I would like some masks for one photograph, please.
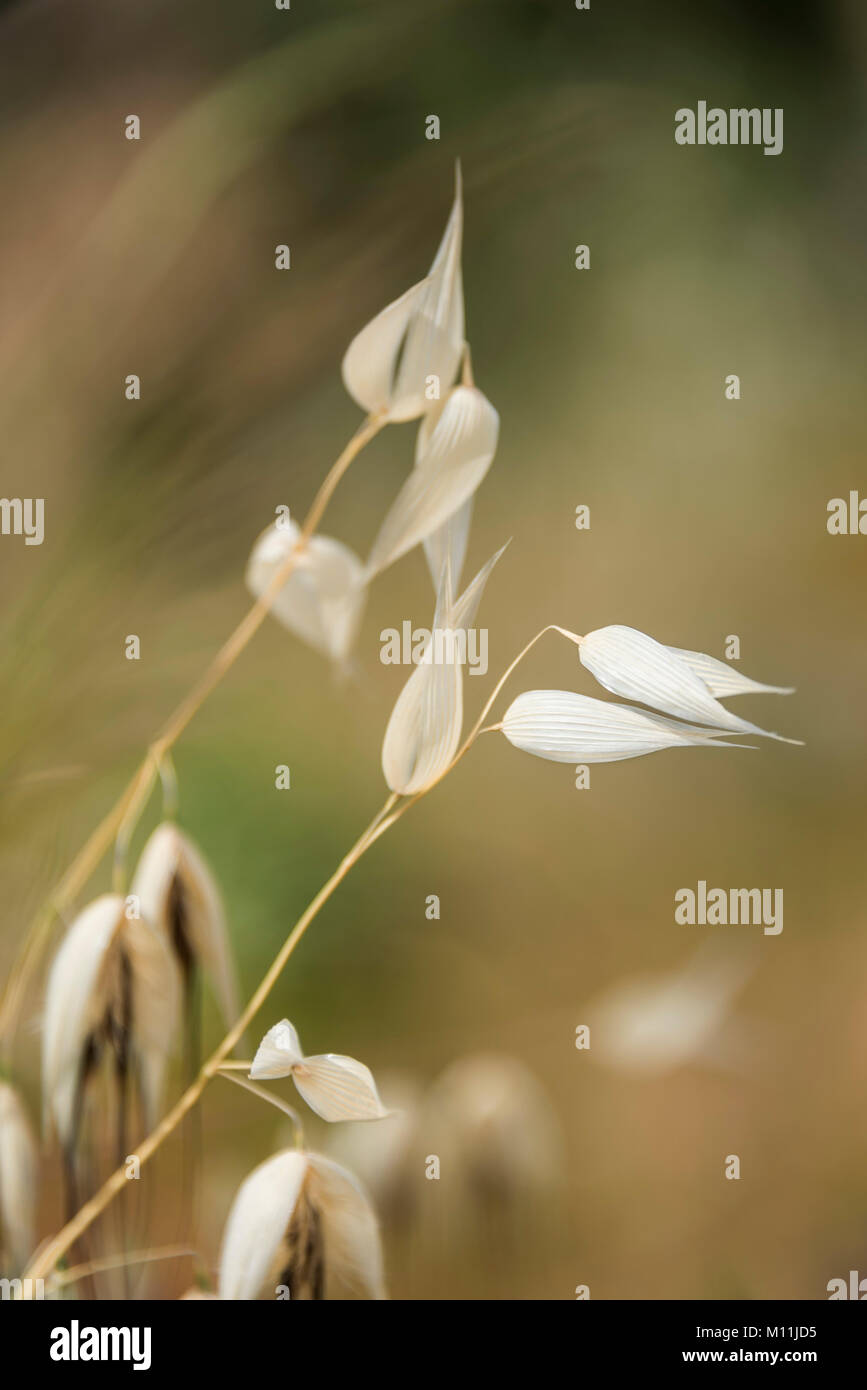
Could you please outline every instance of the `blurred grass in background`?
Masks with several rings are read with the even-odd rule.
[[[867,1251],[864,872],[867,651],[863,638],[864,540],[827,536],[826,505],[863,479],[864,11],[859,4],[629,3],[577,13],[569,0],[296,1],[290,12],[225,3],[73,3],[8,4],[0,16],[1,491],[47,499],[44,546],[2,538],[1,961],[7,968],[26,921],[131,772],[147,742],[248,605],[241,578],[252,541],[282,502],[299,515],[360,417],[340,385],[339,359],[356,330],[426,271],[449,212],[455,157],[464,162],[466,314],[477,382],[502,413],[501,449],[477,500],[467,574],[512,535],[478,618],[490,630],[490,677],[465,682],[470,716],[514,652],[547,621],[584,631],[618,621],[721,657],[727,633],[741,636],[743,671],[799,690],[773,709],[749,699],[737,711],[807,741],[807,748],[664,756],[593,769],[590,793],[576,793],[570,769],[526,759],[492,735],[364,861],[321,915],[261,1019],[262,1029],[287,1012],[311,1051],[340,1050],[428,1082],[464,1053],[497,1050],[523,1059],[546,1088],[562,1131],[566,1172],[558,1223],[532,1222],[511,1248],[450,1228],[437,1253],[385,1224],[394,1296],[567,1297],[584,1282],[596,1297],[819,1297]],[[424,559],[416,552],[375,584],[350,685],[270,621],[177,748],[182,823],[210,858],[224,890],[245,991],[254,985],[297,916],[383,799],[380,740],[405,674],[378,662],[380,629],[432,620]],[[762,1026],[747,1079],[691,1067],[654,1082],[603,1071],[572,1042],[592,997],[623,975],[676,967],[711,929],[674,926],[673,893],[697,882],[785,888],[785,931],[759,941],[761,962],[739,1010]],[[275,1142],[272,1114],[217,1082],[204,1102],[204,1186],[197,1241],[211,1259],[235,1185]],[[324,527],[364,554],[413,457],[413,426],[378,437],[341,487]],[[674,109],[698,102],[785,108],[785,152],[675,146]],[[538,647],[513,686],[595,687],[553,636]],[[176,1227],[178,1147],[158,1159],[149,1238],[164,1243]],[[17,1059],[37,1114],[38,1030],[23,1035]],[[169,1296],[190,1281],[169,1265],[148,1287]],[[421,1145],[418,1201],[434,1210],[443,1184],[424,1182]],[[741,1155],[742,1181],[723,1181],[725,1154]],[[49,1169],[43,1224],[60,1217]],[[141,143],[123,139],[124,116],[141,116]],[[124,401],[125,375],[142,377],[142,401]],[[276,764],[291,765],[292,792],[274,790]],[[574,270],[575,244],[591,245],[591,271]],[[274,247],[291,245],[292,271],[274,270]],[[741,375],[742,401],[724,400],[724,377]],[[126,634],[141,636],[141,662],[123,659]],[[574,530],[576,504],[591,506],[591,531]],[[441,116],[442,140],[423,139],[427,114]],[[442,920],[424,918],[429,893],[441,896]],[[737,945],[757,929],[717,928]]]

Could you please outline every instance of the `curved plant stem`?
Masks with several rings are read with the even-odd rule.
[[[129,846],[144,807],[147,803],[160,772],[152,758],[148,758],[142,768],[142,776],[137,784],[136,791],[123,816],[115,837],[112,876],[112,891],[119,894],[125,892],[126,882],[126,870]]]
[[[167,720],[114,806],[96,827],[30,925],[10,974],[0,1009],[0,1038],[4,1057],[8,1055],[26,993],[56,916],[62,916],[83,888],[115,838],[122,834],[130,837],[169,751],[216,687],[238,659],[264,621],[275,598],[295,568],[322,517],[336,487],[354,459],[387,422],[384,413],[367,416],[326,475],[304,522],[298,545],[291,551],[268,585],[214,657],[203,674]],[[122,880],[122,859],[115,866],[115,883]]]
[[[335,490],[351,463],[366,445],[383,427],[388,421],[387,413],[380,411],[367,417],[329,471],[316,494],[302,526],[301,535],[302,546],[308,541],[316,530]]]
[[[292,1121],[295,1132],[295,1140],[296,1148],[303,1149],[305,1142],[303,1125],[297,1110],[289,1104],[249,1079],[235,1074],[233,1070],[223,1067],[216,1073],[225,1079],[235,1083],[259,1098],[273,1105]]]
[[[202,1258],[200,1252],[189,1246],[169,1246],[95,1259],[86,1263],[56,1272],[51,1276],[48,1286],[53,1291],[78,1282],[84,1278],[96,1274],[134,1265],[188,1257],[201,1262]]]
[[[555,624],[549,624],[538,632],[512,661],[498,681],[485,704],[476,722],[446,771],[450,771],[469,749],[482,729],[485,719],[506,682],[519,664],[540,639],[548,632],[555,631],[578,645],[583,639],[570,631]]]
[[[179,792],[177,775],[172,754],[168,750],[162,759],[159,769],[159,774],[162,786],[162,796],[163,800],[162,819],[172,821],[177,818],[179,803]]]

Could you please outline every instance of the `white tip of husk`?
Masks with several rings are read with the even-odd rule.
[[[447,614],[447,621],[453,627],[459,630],[463,630],[471,626],[475,618],[489,578],[494,568],[511,543],[510,539],[495,552],[476,574],[459,597],[453,603]]]
[[[630,706],[597,700],[574,692],[554,690],[533,690],[518,696],[503,716],[502,731],[513,746],[542,758],[559,762],[580,764],[618,761],[678,746],[738,747],[718,741],[725,736],[722,731],[698,729]]]
[[[138,897],[143,918],[161,932],[176,952],[180,943],[209,976],[221,1011],[227,1024],[233,1022],[239,1012],[236,980],[224,911],[218,888],[210,869],[192,841],[174,823],[166,822],[157,827],[148,840],[138,861],[130,892]]]
[[[428,276],[386,307],[353,339],[342,361],[342,375],[347,391],[367,413],[386,413],[392,421],[406,421],[424,414],[434,403],[427,397],[431,377],[437,378],[441,397],[453,383],[462,355],[464,344],[464,312],[461,267],[461,249],[463,216],[461,179],[458,168],[454,203],[446,229]]]
[[[313,648],[335,662],[345,663],[355,638],[365,603],[366,594],[363,565],[352,550],[341,542],[315,534],[308,542],[303,555],[271,601],[270,611],[280,623]],[[266,592],[278,571],[296,547],[300,538],[300,529],[291,519],[272,523],[257,539],[248,562],[245,581],[250,592],[258,599]]]
[[[431,537],[469,503],[488,470],[496,449],[500,417],[488,400],[475,387],[459,386],[450,392],[440,408],[425,417],[420,428],[416,463],[385,518],[373,546],[367,565],[368,580],[419,543]],[[456,584],[460,565],[452,572]],[[461,534],[460,527],[456,534],[456,542]],[[454,556],[462,562],[463,554]]]
[[[288,1020],[283,1019],[266,1033],[254,1057],[249,1074],[252,1079],[274,1079],[289,1075],[296,1064],[302,1060],[303,1055],[297,1032]]]
[[[456,585],[459,581],[465,560],[473,511],[474,497],[470,496],[447,521],[424,540],[424,551],[435,590],[445,565],[449,564]]]
[[[789,742],[733,714],[714,698],[706,682],[684,658],[646,634],[627,626],[610,625],[583,636],[579,646],[579,659],[604,688],[617,695],[636,700],[682,719],[737,733],[753,734]]]
[[[726,663],[703,653],[672,647],[668,647],[670,652],[686,661],[707,687],[711,695],[717,698],[725,698],[740,694],[761,693],[786,695],[794,693],[795,687],[782,687],[761,683],[742,675],[740,671]]]
[[[39,1162],[37,1144],[23,1101],[13,1086],[0,1080],[0,1248],[7,1256],[0,1264],[17,1275],[23,1270],[36,1245],[35,1219],[38,1167]]]

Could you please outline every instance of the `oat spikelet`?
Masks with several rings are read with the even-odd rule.
[[[296,566],[271,602],[270,612],[279,622],[303,641],[336,663],[345,663],[358,629],[366,597],[364,571],[361,561],[348,546],[332,538],[314,534],[309,540]],[[297,546],[301,536],[300,528],[290,518],[281,518],[266,529],[255,543],[248,562],[245,579],[248,589],[257,599],[267,590],[278,570]]]
[[[616,695],[640,701],[669,715],[726,732],[755,735],[791,742],[764,730],[728,710],[714,695],[711,687],[724,685],[730,694],[762,689],[755,683],[739,677],[737,672],[700,654],[686,654],[664,646],[648,635],[628,626],[612,625],[591,632],[579,640],[579,657],[581,662],[607,690]]]
[[[599,700],[570,691],[550,690],[532,690],[519,695],[507,709],[501,724],[503,734],[516,748],[547,760],[577,764],[619,761],[674,747],[698,746],[725,747],[740,746],[718,743],[726,731],[689,725],[631,706]]]
[[[456,535],[466,534],[460,528],[469,524],[468,504],[488,471],[496,450],[500,416],[485,396],[475,387],[462,385],[452,390],[441,405],[424,417],[420,427],[415,466],[403,485],[381,526],[367,564],[368,579],[385,568],[416,545],[434,536],[460,511]],[[457,583],[460,566],[453,570],[453,581]],[[458,552],[454,558],[462,562],[463,554]]]
[[[285,1298],[311,1300],[351,1297],[366,1299],[385,1299],[381,1245],[377,1221],[367,1196],[351,1173],[324,1156],[289,1149],[276,1154],[257,1167],[241,1184],[229,1214],[224,1234],[219,1273],[219,1294],[222,1299],[241,1300]]]
[[[275,1079],[291,1076],[299,1092],[311,1108],[326,1121],[374,1120],[386,1117],[389,1113],[381,1103],[373,1075],[367,1067],[352,1057],[338,1054],[303,1055],[296,1030],[285,1018],[267,1032],[257,1051],[250,1070],[251,1080]]]
[[[147,1126],[155,1122],[166,1063],[172,1046],[179,1015],[179,979],[176,964],[164,938],[144,920],[126,917],[123,897],[109,893],[93,901],[71,924],[53,961],[49,975],[44,1016],[42,1072],[46,1124],[55,1131],[68,1156],[75,1156],[88,1087],[104,1054],[113,1058],[118,1076],[132,1075],[137,1085]]]
[[[463,672],[457,659],[437,660],[430,640],[427,651],[402,690],[394,707],[385,733],[382,752],[383,773],[390,790],[404,794],[412,794],[427,790],[445,773],[458,748],[463,720]],[[440,578],[433,633],[459,633],[472,625],[488,577],[504,550],[505,545],[486,564],[458,599],[452,597],[451,564],[447,562]]]
[[[166,822],[156,828],[144,847],[135,872],[131,891],[139,899],[142,917],[156,928],[169,944],[186,983],[197,966],[209,977],[226,1024],[233,1022],[239,1012],[235,975],[224,912],[218,888],[209,867],[192,841],[172,823]]]

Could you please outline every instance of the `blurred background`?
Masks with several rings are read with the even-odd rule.
[[[827,503],[867,484],[864,472],[864,135],[867,14],[857,1],[574,6],[569,0],[294,0],[291,11],[214,1],[19,0],[0,8],[0,426],[3,496],[45,497],[45,544],[1,538],[0,963],[5,977],[31,915],[138,764],[146,745],[250,604],[242,578],[251,543],[282,503],[299,515],[361,417],[340,384],[340,357],[362,324],[426,273],[449,213],[456,156],[465,184],[464,286],[476,381],[502,414],[499,454],[477,497],[466,575],[511,536],[477,619],[490,633],[490,673],[464,683],[469,718],[513,655],[546,622],[583,632],[617,622],[722,658],[728,634],[740,636],[742,671],[798,694],[738,701],[737,712],[807,743],[741,753],[691,750],[593,768],[590,791],[576,791],[573,769],[531,759],[492,734],[353,871],[311,929],[259,1022],[290,1016],[307,1048],[362,1058],[406,1108],[388,1143],[309,1122],[313,1143],[364,1170],[381,1206],[391,1295],[406,1298],[572,1298],[581,1284],[596,1298],[824,1298],[827,1280],[867,1267],[867,938],[864,931],[867,539],[827,534]],[[224,894],[245,995],[251,991],[305,905],[382,802],[381,735],[407,672],[379,663],[380,630],[432,621],[430,578],[417,550],[374,584],[349,683],[271,620],[177,746],[181,822],[209,859]],[[705,947],[745,976],[732,1008],[739,1046],[643,1069],[575,1048],[575,1030],[614,988],[676,976]],[[191,1239],[213,1265],[230,1200],[243,1175],[287,1137],[277,1112],[218,1080],[203,1101],[200,1188]],[[414,425],[379,435],[341,485],[323,527],[364,555],[413,458]],[[697,104],[785,108],[785,152],[675,145],[674,111]],[[674,892],[697,884],[785,889],[785,930],[675,925]],[[169,1144],[151,1169],[146,1240],[175,1240],[183,1203],[182,1144]],[[509,689],[555,686],[602,693],[553,635],[540,643]],[[38,1122],[39,1009],[35,991],[15,1051],[15,1074]],[[147,1296],[174,1297],[191,1282],[185,1263],[162,1266],[136,1285]],[[43,1170],[42,1233],[62,1219],[56,1159]],[[452,1143],[464,1154],[430,1182],[424,1160]],[[157,796],[142,820],[136,848],[160,816]],[[274,790],[275,765],[291,766],[291,792]],[[127,374],[141,376],[141,401],[123,399]],[[741,401],[724,399],[727,374],[741,376]],[[129,113],[141,117],[141,141],[123,138]],[[291,271],[274,269],[279,243],[291,246]],[[723,1178],[728,1154],[741,1157],[741,1180]],[[577,244],[590,245],[591,269],[574,269]],[[130,633],[141,637],[141,661],[123,658]],[[427,115],[440,116],[441,140],[425,140]],[[591,529],[575,530],[577,505],[591,507]],[[425,918],[427,895],[440,896],[440,920]],[[106,863],[86,896],[107,887]]]

